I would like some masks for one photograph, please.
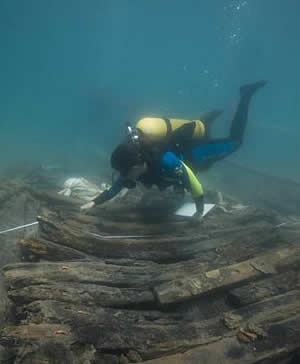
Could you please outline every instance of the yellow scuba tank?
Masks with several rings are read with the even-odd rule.
[[[200,120],[193,120],[175,119],[157,118],[147,117],[138,121],[136,125],[136,129],[140,130],[143,135],[147,136],[150,140],[155,141],[160,141],[173,131],[177,129],[185,124],[193,122],[195,123],[194,131],[192,137],[193,140],[197,140],[203,138],[205,134],[205,127],[204,123]]]

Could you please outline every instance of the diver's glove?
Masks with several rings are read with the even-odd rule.
[[[204,204],[204,196],[202,195],[194,199],[196,206],[196,211],[193,216],[192,218],[192,222],[196,223],[200,223],[201,222],[203,218]]]
[[[88,210],[92,208],[97,205],[99,205],[107,201],[108,199],[108,190],[105,190],[97,197],[93,200],[86,203],[80,207],[80,210],[83,211]]]
[[[95,202],[94,201],[90,201],[84,204],[85,205],[80,206],[80,210],[83,211],[87,210],[95,206]]]
[[[97,197],[93,200],[94,204],[95,205],[99,205],[107,201],[108,199],[109,201],[109,190],[106,190],[104,191]]]
[[[196,213],[194,214],[202,215],[204,210],[204,196],[202,193],[202,195],[194,199],[196,206]]]

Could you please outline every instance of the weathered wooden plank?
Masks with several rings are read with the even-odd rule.
[[[7,284],[11,289],[15,289],[33,285],[44,284],[52,284],[56,282],[71,283],[95,284],[121,288],[150,287],[153,285],[153,281],[157,281],[159,274],[154,269],[146,271],[142,265],[130,267],[105,264],[104,262],[75,262],[53,263],[22,263],[4,266],[3,270]]]
[[[198,320],[195,314],[193,323],[184,322],[184,317],[182,329],[187,333],[184,341],[179,336],[168,342],[161,340],[161,343],[152,343],[151,349],[152,355],[157,352],[157,357],[177,352],[183,352],[191,348],[199,346],[205,346],[211,342],[221,340],[225,337],[232,336],[238,336],[241,328],[247,331],[254,330],[257,334],[257,338],[267,330],[268,325],[275,324],[280,321],[284,322],[300,314],[300,291],[296,290],[284,295],[277,296],[265,301],[223,314],[220,311],[220,315],[208,320]],[[144,353],[144,358],[150,350],[149,347]],[[267,345],[267,340],[264,336],[262,339]],[[188,326],[190,331],[186,330]],[[224,325],[220,325],[223,321]]]
[[[11,303],[8,298],[7,293],[7,291],[4,282],[4,278],[2,273],[0,270],[0,329],[8,323],[12,317],[11,307]]]
[[[1,331],[0,342],[8,351],[5,357],[16,357],[16,363],[32,364],[53,363],[78,364],[82,364],[89,359],[94,359],[94,349],[91,345],[81,346],[80,350],[76,350],[76,339],[70,330],[69,325],[57,324],[32,324],[26,325],[11,326],[7,327]],[[71,350],[73,346],[75,350]]]
[[[283,354],[287,355],[291,352],[299,349],[300,344],[298,339],[300,332],[300,308],[299,297],[299,292],[291,292],[287,295],[270,299],[265,306],[261,303],[257,304],[255,308],[251,307],[251,312],[244,310],[235,311],[236,315],[240,317],[237,327],[230,331],[225,327],[217,326],[221,323],[218,318],[206,323],[185,322],[180,319],[172,321],[170,316],[161,313],[131,312],[127,310],[104,310],[99,307],[95,308],[83,308],[52,301],[38,301],[28,306],[28,312],[27,321],[37,319],[44,323],[39,325],[29,324],[12,328],[2,333],[0,341],[2,345],[9,345],[17,353],[25,343],[31,342],[35,344],[35,349],[38,353],[43,345],[43,336],[50,340],[52,346],[60,344],[64,349],[64,355],[72,356],[77,348],[71,344],[77,342],[83,348],[87,349],[91,344],[98,353],[108,352],[119,356],[127,354],[131,348],[137,351],[144,360],[178,352],[185,353],[150,361],[154,364],[163,363],[192,363],[198,364],[200,359],[208,364],[223,363],[233,364],[238,363],[254,364],[264,360],[268,364],[272,363]],[[246,328],[247,321],[257,330],[261,328],[263,335],[248,342],[242,341],[239,337],[240,327]],[[55,334],[62,330],[65,334]],[[217,329],[220,336],[215,336]]]
[[[273,348],[257,353],[255,345],[247,345],[240,343],[236,337],[227,337],[221,340],[209,344],[192,349],[181,354],[181,353],[156,359],[143,361],[138,363],[155,364],[200,364],[198,363],[213,364],[219,363],[226,364],[261,364],[262,362],[265,364],[277,364],[277,360],[285,356],[291,356],[290,352],[291,352],[300,345],[294,341],[290,343],[287,337],[282,342],[282,346],[278,344],[279,338],[273,338],[272,343],[274,344]],[[287,326],[294,330],[295,326],[297,326],[299,318],[294,319],[296,320],[290,320]],[[283,325],[274,325],[274,330],[281,329]],[[297,334],[299,334],[299,330],[297,330]]]
[[[296,289],[287,293],[266,299],[260,302],[255,303],[248,306],[242,307],[235,310],[229,311],[224,314],[224,322],[226,327],[234,328],[245,325],[245,323],[250,321],[258,323],[265,322],[263,323],[270,322],[276,317],[276,319],[285,320],[294,315],[298,314],[300,307],[300,291]]]
[[[154,292],[157,298],[159,303],[163,305],[172,303],[176,303],[193,298],[197,297],[220,288],[224,289],[228,289],[235,285],[252,280],[265,277],[297,266],[300,262],[300,247],[294,247],[294,248],[275,250],[269,253],[250,260],[217,269],[200,274],[196,276],[192,276],[170,282],[166,282],[154,288]]]
[[[45,285],[41,285],[42,291],[38,297],[31,295],[33,299],[41,298],[42,300],[34,301],[30,303],[22,302],[16,297],[19,307],[17,311],[26,318],[25,322],[29,325],[33,323],[64,324],[69,326],[73,335],[83,347],[93,345],[99,353],[104,352],[125,354],[133,348],[139,352],[143,359],[152,358],[187,350],[197,346],[206,347],[209,351],[211,343],[220,341],[224,335],[235,336],[239,327],[244,327],[249,320],[265,330],[269,323],[285,322],[292,317],[300,316],[300,291],[294,291],[248,307],[243,308],[233,312],[239,319],[234,330],[228,331],[227,327],[223,325],[219,316],[204,322],[195,316],[193,320],[186,320],[186,314],[183,313],[179,315],[168,312],[150,311],[135,309],[129,310],[101,308],[101,302],[92,296],[94,285],[89,286],[86,281],[84,288],[90,291],[79,291],[76,295],[85,297],[70,298],[67,305],[63,297],[59,301],[48,289],[43,291]],[[17,333],[13,338],[18,344],[25,341]],[[52,275],[60,264],[49,264],[44,264],[52,268]],[[72,347],[66,346],[66,352],[71,351],[68,355],[72,355]],[[33,266],[42,268],[43,264],[32,264]],[[263,353],[260,357],[269,353],[262,347]],[[68,290],[69,295],[73,295],[76,291]],[[40,275],[39,268],[33,275]],[[72,288],[73,284],[68,282],[67,286]],[[61,290],[67,285],[62,283]],[[91,267],[90,262],[83,262]],[[41,282],[45,278],[45,274],[41,278]],[[59,275],[63,280],[63,273]],[[15,285],[16,281],[9,281]],[[61,279],[56,275],[56,280]],[[38,286],[33,286],[36,291]],[[70,276],[66,281],[70,282]],[[65,293],[61,291],[61,296]],[[80,263],[71,263],[75,265]]]
[[[23,339],[21,340],[32,341],[37,341],[41,338],[49,338],[54,339],[58,338],[71,343],[75,342],[75,339],[70,330],[70,328],[68,325],[58,324],[32,324],[30,325],[21,325],[15,326],[13,325],[5,327],[1,332],[1,338],[0,340],[2,345],[10,341],[11,337],[18,337]],[[69,335],[61,335],[56,331],[62,331]]]
[[[135,306],[143,304],[155,304],[155,299],[150,289],[125,288],[111,287],[95,284],[79,284],[68,282],[68,284],[62,283],[54,283],[47,284],[33,285],[9,291],[9,298],[18,305],[25,304],[40,300],[50,300],[88,306],[99,305],[103,307],[122,307]]]
[[[79,251],[75,249],[51,242],[41,238],[39,239],[24,239],[20,240],[20,245],[21,251],[24,261],[30,262],[36,262],[40,260],[49,261],[56,261],[83,260],[98,260],[97,258]]]
[[[1,345],[0,346],[0,363],[10,363],[14,361],[15,355],[7,350],[8,349]]]
[[[42,237],[59,244],[70,247],[83,252],[102,258],[115,258],[122,259],[126,258],[148,260],[160,262],[164,262],[172,260],[177,262],[179,254],[181,256],[186,244],[193,244],[201,247],[201,241],[206,238],[206,235],[202,236],[198,234],[189,236],[167,236],[164,234],[151,237],[143,236],[139,239],[131,238],[122,237],[113,239],[104,237],[91,235],[98,232],[93,230],[88,231],[84,228],[79,230],[78,224],[71,226],[65,223],[57,223],[41,216],[39,219],[41,229]],[[134,235],[140,235],[133,230]],[[191,257],[191,252],[187,254]]]
[[[151,288],[156,284],[167,281],[175,277],[183,277],[189,272],[193,273],[205,270],[207,266],[203,266],[196,261],[189,264],[180,263],[160,266],[156,264],[136,261],[120,261],[113,264],[102,262],[86,262],[42,263],[23,263],[5,266],[4,270],[7,286],[9,286],[9,297],[18,304],[28,303],[37,300],[51,299],[66,302],[81,304],[90,304],[94,301],[104,307],[122,307],[130,305],[151,304],[156,304]]]
[[[121,351],[125,342],[129,345],[127,337],[134,332],[137,336],[131,338],[131,345],[144,353],[145,357],[165,355],[169,353],[187,349],[199,345],[203,345],[213,340],[217,340],[216,335],[223,336],[226,332],[226,327],[220,326],[220,321],[218,317],[205,323],[201,321],[189,321],[189,317],[183,313],[174,320],[172,314],[149,311],[107,310],[100,309],[101,302],[90,298],[90,302],[84,301],[84,299],[70,300],[68,305],[64,304],[64,299],[53,301],[53,295],[46,296],[50,293],[46,291],[42,301],[36,301],[24,307],[28,321],[37,322],[54,322],[77,322],[75,330],[85,343],[87,339],[89,330],[94,331],[101,327],[102,341],[97,344],[101,350]],[[274,312],[278,315],[278,308],[282,310],[280,314],[284,320],[288,317],[297,313],[300,296],[300,292],[291,292],[287,295],[279,296],[267,301],[233,312],[239,319],[237,326],[243,325],[255,316],[258,323],[262,319],[269,321],[273,320]],[[117,342],[120,347],[114,346],[110,339],[112,334],[110,330],[114,330],[115,336],[118,331],[118,338]],[[152,338],[146,348],[143,344],[147,339],[148,335]],[[159,341],[152,339],[157,336]],[[82,295],[81,290],[78,295]],[[48,298],[52,301],[44,300]],[[85,305],[80,306],[81,302]],[[186,317],[188,321],[184,322]]]
[[[195,260],[191,261],[172,264],[161,265],[151,262],[121,259],[110,261],[112,260],[93,262],[86,261],[74,262],[65,261],[62,263],[23,263],[8,265],[4,267],[5,278],[10,290],[17,289],[40,284],[52,286],[61,282],[72,282],[76,284],[95,284],[101,286],[116,287],[121,288],[126,286],[146,289],[147,287],[151,288],[156,284],[168,281],[175,278],[185,277],[187,273],[194,274],[207,270],[207,264],[202,264]]]
[[[262,300],[270,297],[275,296],[300,287],[300,273],[295,271],[288,271],[288,272],[276,275],[273,277],[261,280],[257,282],[252,282],[244,286],[236,288],[232,290],[228,293],[228,298],[231,303],[235,305],[241,306],[245,306]]]
[[[24,326],[30,326],[34,323],[44,325],[50,325],[59,324],[69,327],[68,330],[76,340],[80,346],[84,347],[91,344],[96,349],[98,353],[114,353],[127,355],[130,350],[134,350],[149,357],[162,353],[168,350],[175,351],[177,346],[176,340],[183,345],[192,346],[186,339],[193,331],[191,327],[182,325],[183,316],[178,317],[174,314],[169,314],[156,311],[105,309],[99,306],[88,307],[53,301],[37,301],[25,306],[21,314],[27,318],[23,321]],[[11,347],[15,350],[20,347],[26,342],[22,332],[11,333]],[[212,339],[203,337],[196,341],[204,343]],[[171,347],[159,347],[162,341],[168,344]],[[65,344],[67,350],[74,350]]]
[[[180,261],[200,257],[203,262],[212,264],[214,260],[218,261],[217,265],[243,260],[268,250],[284,243],[280,236],[280,232],[275,230],[268,224],[246,227],[242,225],[231,229],[216,231],[207,226],[202,226],[200,230],[183,229],[180,234],[167,234],[162,226],[157,224],[156,228],[160,231],[158,235],[151,230],[151,238],[138,234],[127,226],[127,233],[113,239],[98,236],[103,233],[97,231],[96,222],[82,223],[76,219],[58,221],[50,216],[50,218],[44,217],[39,217],[41,233],[41,238],[66,246],[90,255],[108,259],[136,259],[149,260],[161,263]],[[140,235],[139,239],[126,238],[126,235]]]
[[[197,364],[202,361],[208,364],[222,363],[227,364],[256,364],[260,363],[269,364],[277,363],[278,360],[288,356],[292,357],[293,352],[300,349],[299,337],[300,333],[300,311],[299,294],[293,304],[288,304],[275,308],[271,311],[263,311],[256,316],[251,317],[251,321],[253,330],[258,327],[263,329],[263,337],[256,334],[252,335],[252,339],[246,340],[241,338],[239,329],[233,330],[217,340],[200,345],[195,348],[182,353],[177,354],[143,362],[150,364],[169,364],[173,363],[184,364]],[[243,320],[241,324],[245,324]]]

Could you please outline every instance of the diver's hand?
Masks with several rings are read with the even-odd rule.
[[[81,206],[80,209],[82,211],[84,211],[94,207],[95,206],[95,202],[93,201],[91,201]]]
[[[202,212],[197,211],[191,218],[191,224],[196,225],[201,223],[203,219],[203,215]]]

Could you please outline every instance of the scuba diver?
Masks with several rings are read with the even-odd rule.
[[[210,168],[214,163],[230,155],[242,145],[248,118],[248,111],[251,99],[257,90],[265,86],[266,81],[261,81],[245,85],[240,88],[240,100],[235,114],[231,124],[230,135],[226,138],[210,138],[210,124],[222,111],[214,111],[208,114],[200,120],[191,120],[156,118],[145,118],[140,120],[135,127],[128,125],[128,135],[125,141],[118,145],[111,155],[111,166],[121,174],[113,184],[111,188],[101,193],[98,197],[82,206],[81,210],[88,209],[112,199],[124,188],[130,189],[136,187],[136,182],[141,182],[145,187],[150,188],[155,184],[161,191],[172,185],[177,194],[183,198],[186,189],[191,193],[197,209],[192,220],[201,221],[204,207],[204,192],[202,186],[192,170],[199,171]]]

